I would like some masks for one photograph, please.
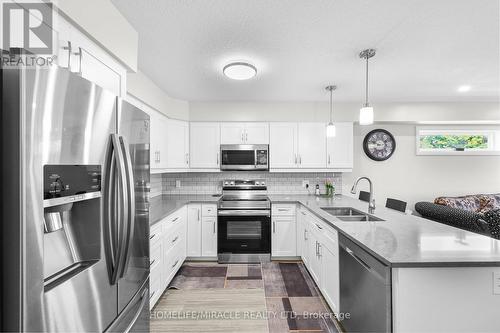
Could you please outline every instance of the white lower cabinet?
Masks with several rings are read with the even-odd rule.
[[[207,257],[217,257],[217,217],[203,217],[202,226],[202,256]]]
[[[324,234],[323,240],[320,245],[319,254],[321,265],[320,289],[325,299],[333,311],[337,313],[339,309],[340,292],[339,287],[339,259],[338,236],[335,230],[329,231]]]
[[[309,229],[308,256],[308,260],[309,264],[307,266],[311,275],[318,286],[320,285],[321,269],[321,263],[320,258],[318,254],[320,244],[319,240],[319,236],[314,223],[309,222]]]
[[[202,257],[217,257],[217,236],[218,238],[217,229],[217,205],[213,204],[203,204],[202,207],[202,240],[201,238],[202,254],[201,252]]]
[[[276,204],[272,206],[272,224],[271,239],[272,257],[297,257],[296,232],[296,208],[295,204]]]
[[[217,257],[217,206],[214,204],[188,204],[188,228],[187,251],[187,255],[190,257]]]
[[[297,249],[299,249],[301,258],[331,309],[335,312],[339,312],[339,264],[338,235],[337,231],[316,217],[304,207],[299,207],[297,220],[298,222]]]
[[[192,257],[201,257],[201,230],[202,226],[201,217],[201,204],[189,204],[188,208],[187,241],[187,256]]]
[[[186,242],[187,212],[185,206],[155,224],[150,230],[150,309],[152,309],[167,287],[186,258]]]
[[[272,257],[279,257],[296,256],[296,232],[295,217],[281,217],[273,216],[272,219],[272,237],[271,241],[272,245]]]

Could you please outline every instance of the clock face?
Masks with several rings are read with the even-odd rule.
[[[363,146],[365,152],[367,156],[373,160],[378,161],[382,161],[386,160],[390,158],[394,152],[396,147],[396,143],[394,138],[392,134],[387,131],[383,129],[375,129],[367,134],[364,139]]]

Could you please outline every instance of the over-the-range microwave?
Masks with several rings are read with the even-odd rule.
[[[246,145],[242,144],[230,145],[220,145],[221,155],[221,159],[220,170],[244,170],[248,171],[255,170],[269,170],[269,145]]]

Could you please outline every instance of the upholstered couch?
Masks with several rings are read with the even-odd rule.
[[[415,210],[424,217],[439,222],[470,231],[500,239],[500,225],[499,221],[500,213],[500,194],[480,194],[476,195],[470,195],[459,197],[439,197],[434,200],[434,203],[428,202],[420,202],[415,205]]]

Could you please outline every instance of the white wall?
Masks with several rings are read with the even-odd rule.
[[[138,71],[137,73],[127,73],[127,92],[135,97],[169,117],[174,119],[187,120],[189,119],[189,105],[187,101],[180,100],[172,98],[152,81],[146,76],[142,72]]]
[[[195,121],[329,121],[329,107],[327,102],[279,103],[262,103],[194,102],[190,102],[190,120]],[[446,121],[495,121],[500,124],[500,103],[483,102],[485,103],[394,103],[374,104],[376,121],[389,122]],[[361,103],[344,103],[335,105],[334,114],[334,119],[338,121],[357,121],[359,114]]]
[[[355,126],[354,133],[354,168],[352,173],[343,173],[343,194],[349,194],[350,188],[358,176],[369,176],[374,183],[375,198],[378,206],[384,206],[386,198],[391,197],[409,202],[409,208],[413,209],[414,204],[419,201],[432,201],[435,197],[443,195],[455,196],[468,194],[489,193],[500,193],[500,156],[416,156],[415,125],[399,125],[365,126]],[[379,162],[373,161],[366,156],[362,147],[364,136],[374,128],[383,128],[392,133],[395,137],[397,147],[393,156],[387,161]],[[360,183],[359,189],[368,190],[368,183]]]

